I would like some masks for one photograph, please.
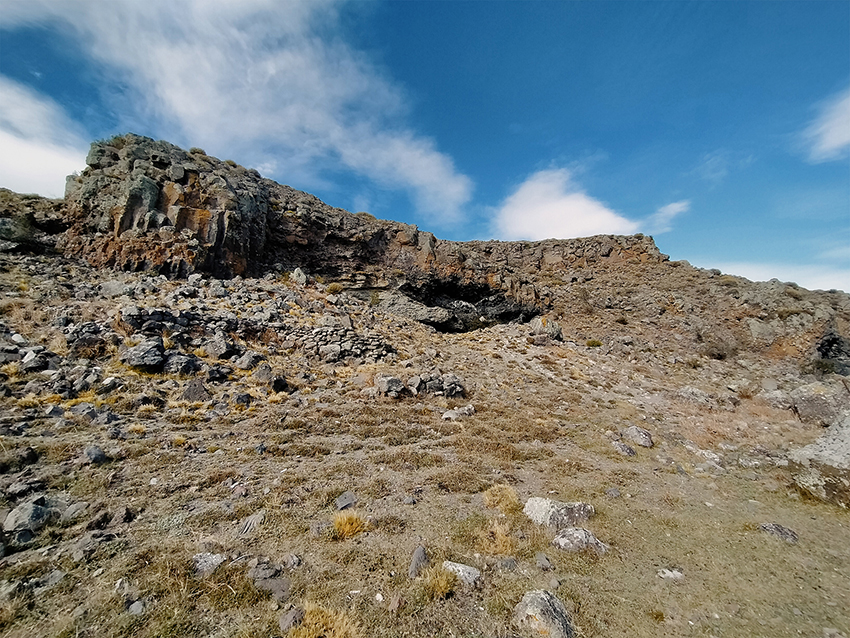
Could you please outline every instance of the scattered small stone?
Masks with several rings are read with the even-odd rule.
[[[606,490],[606,495],[610,498],[619,498],[621,497],[621,493],[619,489],[617,488],[608,488],[610,489]]]
[[[84,459],[87,463],[97,464],[101,464],[109,460],[103,450],[98,446],[89,446],[85,448],[83,453]]]
[[[518,568],[518,563],[515,557],[509,556],[501,559],[499,563],[499,567],[502,571],[513,572]]]
[[[238,534],[241,536],[247,535],[253,532],[257,527],[263,523],[266,513],[264,509],[262,509],[246,518],[240,526]]]
[[[357,504],[358,500],[357,496],[352,491],[345,491],[335,499],[335,506],[337,511],[341,511],[352,507]]]
[[[526,593],[514,609],[513,616],[513,623],[521,629],[526,630],[536,636],[546,636],[550,638],[572,638],[576,635],[568,613],[562,602],[551,592],[544,590],[534,590]]]
[[[553,569],[553,567],[550,560],[546,554],[542,552],[537,552],[535,558],[537,567],[543,571],[549,571]]]
[[[145,614],[145,605],[142,600],[138,600],[129,605],[128,612],[132,615],[137,616]]]
[[[798,541],[798,535],[792,530],[776,523],[763,523],[759,525],[759,529],[791,544],[796,544]]]
[[[664,568],[657,571],[657,576],[663,579],[678,581],[684,579],[684,574],[680,571],[676,569],[668,569]]]

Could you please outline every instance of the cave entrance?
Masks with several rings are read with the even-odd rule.
[[[540,313],[540,309],[532,305],[524,304],[510,298],[500,291],[495,290],[486,284],[465,282],[458,279],[430,279],[423,281],[406,282],[399,290],[409,297],[427,306],[443,308],[450,313],[450,319],[440,322],[422,321],[442,332],[466,332],[497,324],[513,322],[527,322]]]

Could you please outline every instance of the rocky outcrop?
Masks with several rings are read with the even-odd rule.
[[[208,156],[198,148],[187,152],[171,144],[132,134],[93,144],[83,174],[68,178],[66,197],[72,227],[61,244],[66,253],[83,256],[95,265],[133,271],[151,270],[172,276],[185,276],[193,272],[207,272],[217,276],[258,275],[271,270],[293,270],[298,267],[311,274],[334,279],[368,297],[374,292],[389,291],[382,303],[389,308],[445,330],[464,330],[495,322],[530,318],[552,303],[551,293],[534,280],[542,270],[567,270],[601,261],[646,263],[665,261],[651,238],[602,236],[578,240],[531,242],[444,242],[412,225],[386,221],[328,206],[313,196],[261,177],[259,172]]]

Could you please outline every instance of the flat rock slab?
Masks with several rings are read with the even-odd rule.
[[[575,632],[570,617],[563,603],[551,592],[544,590],[534,590],[526,593],[514,609],[513,616],[513,622],[526,636],[544,636],[548,638],[574,638]]]
[[[828,428],[827,432],[810,445],[794,451],[788,454],[789,466],[796,485],[802,490],[821,500],[835,503],[842,507],[850,507],[850,416],[845,416],[841,422]]]
[[[567,503],[539,497],[531,497],[527,501],[523,511],[529,519],[538,524],[558,528],[571,527],[588,520],[596,513],[592,505],[581,502]]]

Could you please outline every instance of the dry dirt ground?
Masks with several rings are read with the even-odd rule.
[[[180,399],[191,377],[135,370],[119,362],[120,347],[136,343],[130,330],[107,351],[67,353],[57,318],[114,324],[123,306],[162,307],[181,283],[137,275],[103,275],[72,261],[6,257],[2,265],[2,321],[11,332],[61,355],[63,367],[95,370],[96,380],[75,398],[22,389],[45,373],[24,374],[11,363],[2,368],[11,395],[1,399],[4,515],[34,493],[63,496],[66,504],[88,503],[80,515],[50,522],[27,543],[8,542],[0,565],[0,634],[11,637],[52,636],[515,636],[510,613],[528,589],[549,589],[565,603],[579,637],[806,636],[850,635],[850,517],[845,509],[806,498],[793,489],[784,457],[786,450],[810,443],[822,430],[765,401],[762,383],[789,390],[801,382],[798,362],[746,353],[723,361],[697,355],[676,358],[663,344],[676,340],[652,322],[615,325],[619,333],[591,334],[593,318],[577,317],[581,330],[564,324],[564,341],[533,346],[527,325],[501,325],[463,334],[441,334],[336,292],[326,283],[295,284],[284,277],[226,283],[228,295],[204,298],[205,312],[251,313],[251,306],[233,300],[235,288],[300,299],[287,312],[287,320],[312,326],[343,309],[357,330],[382,336],[397,352],[378,362],[326,362],[260,336],[240,345],[258,351],[291,385],[277,394],[247,371],[236,370],[222,383],[203,381],[212,398],[199,403]],[[533,524],[520,510],[534,496],[591,503],[597,512],[584,526],[610,547],[606,554],[564,552],[550,545],[555,531]],[[377,374],[402,378],[436,370],[462,379],[465,396],[380,396],[373,387]],[[408,579],[411,554],[422,544],[437,567],[446,559],[476,567],[483,573],[476,587],[468,587],[436,569]],[[248,574],[263,561],[280,565],[289,590],[276,598]],[[612,445],[631,424],[651,432],[654,448],[630,444],[637,454],[625,457]],[[96,292],[105,278],[150,285],[143,295],[107,297]],[[309,609],[304,624],[284,634],[278,621],[291,604]],[[83,402],[119,417],[104,426],[70,411]],[[355,518],[339,519],[334,500],[346,490],[356,494]],[[193,556],[219,554],[224,561],[207,576],[197,573]],[[777,523],[797,533],[795,544],[761,530],[763,523]],[[623,351],[611,346],[629,336],[657,345]],[[33,481],[33,491],[19,499],[7,495],[14,482]],[[444,412],[472,404],[475,413],[452,420]],[[90,463],[83,451],[99,445],[107,459]],[[117,390],[98,391],[108,376],[121,380]],[[217,364],[198,346],[193,352],[209,366]],[[164,398],[161,406],[136,399],[153,394]],[[253,397],[247,407],[234,401],[240,393]]]

